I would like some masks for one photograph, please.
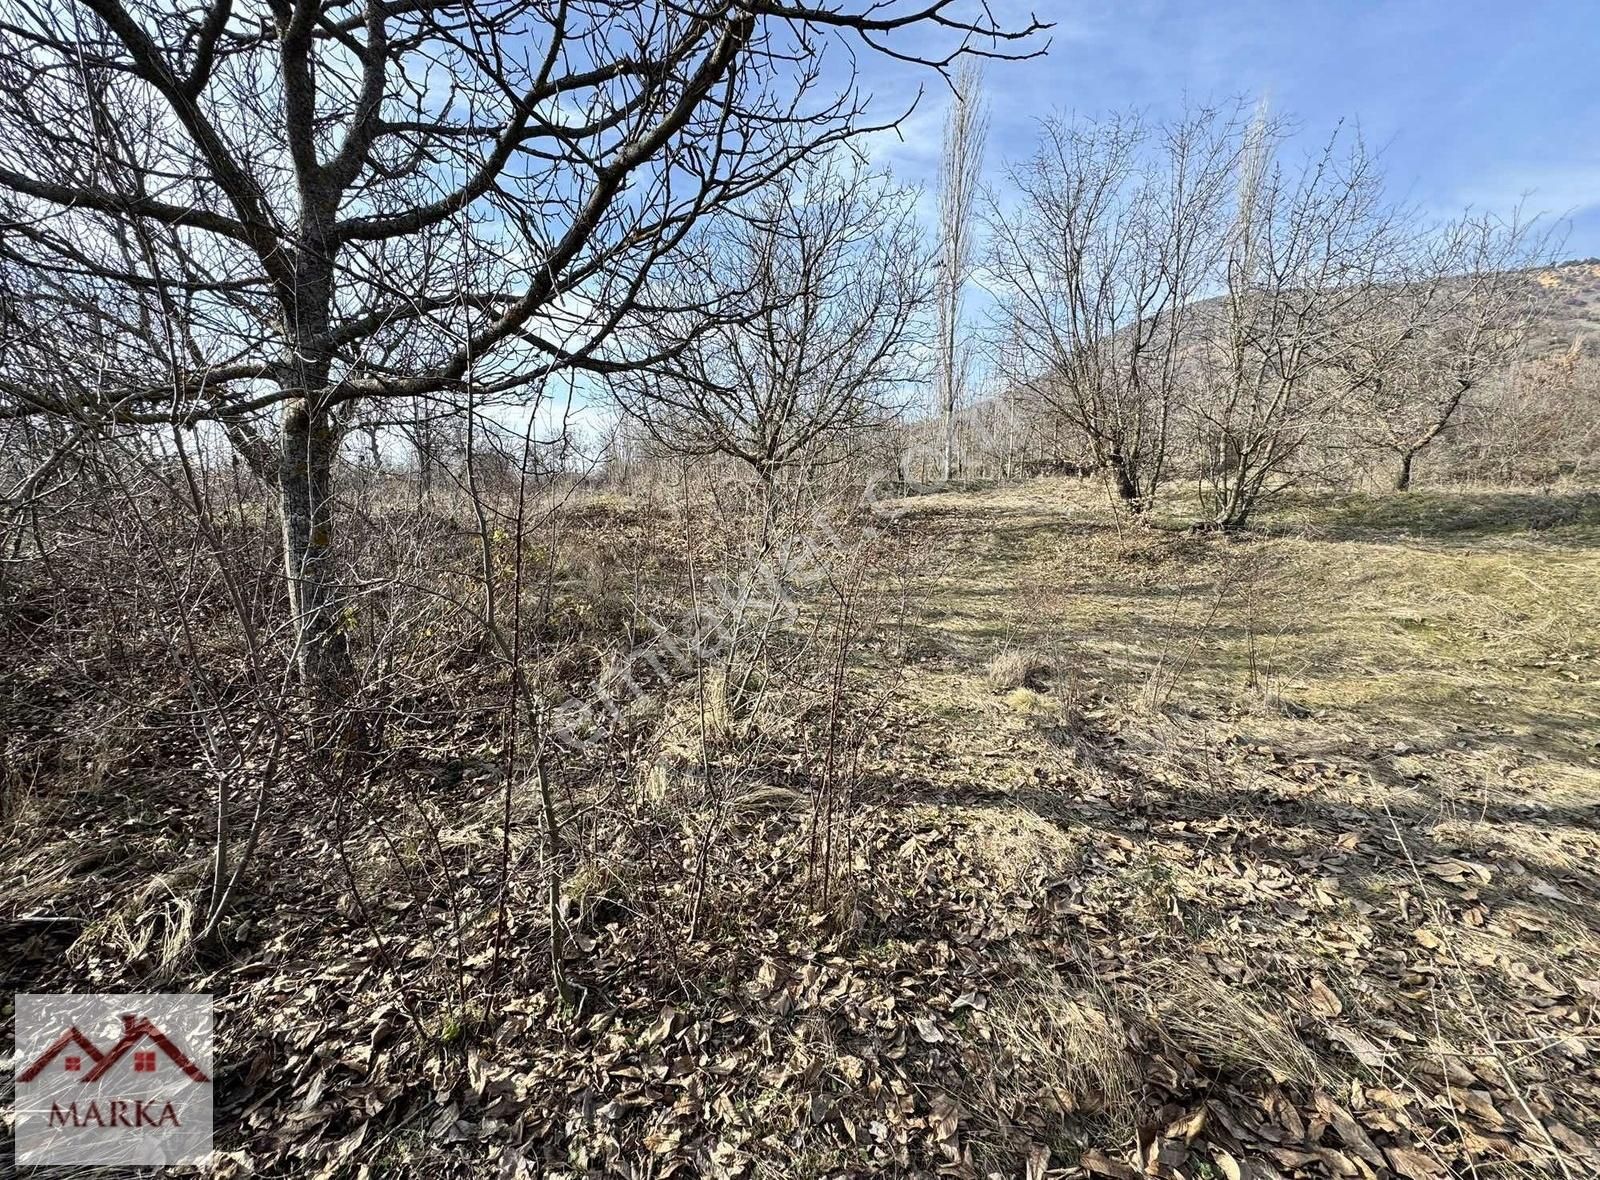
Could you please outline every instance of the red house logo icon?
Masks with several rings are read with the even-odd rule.
[[[131,1052],[134,1073],[157,1074],[159,1064],[158,1053],[165,1056],[171,1065],[195,1082],[207,1083],[211,1080],[178,1046],[147,1018],[134,1014],[122,1014],[123,1034],[108,1051],[103,1052],[73,1024],[16,1077],[19,1084],[34,1081],[59,1058],[61,1072],[78,1076],[78,1080],[88,1083],[100,1080]]]

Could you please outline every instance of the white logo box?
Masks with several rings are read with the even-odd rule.
[[[16,995],[15,1138],[17,1166],[104,1164],[149,1165],[201,1164],[211,1158],[213,1105],[212,1004],[210,995],[184,994],[20,994]]]

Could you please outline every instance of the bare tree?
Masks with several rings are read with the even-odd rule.
[[[1343,343],[1359,333],[1362,318],[1371,314],[1372,293],[1394,241],[1395,215],[1384,205],[1380,176],[1359,141],[1343,151],[1337,134],[1298,170],[1287,169],[1277,157],[1276,135],[1262,112],[1248,129],[1238,171],[1237,198],[1225,268],[1226,293],[1208,306],[1210,322],[1201,328],[1203,364],[1193,411],[1201,451],[1200,496],[1209,527],[1240,529],[1263,500],[1293,484],[1307,443],[1327,421],[1349,384],[1333,367]]]
[[[1592,479],[1600,449],[1600,360],[1580,335],[1560,352],[1540,357],[1517,356],[1507,368],[1490,376],[1464,403],[1459,413],[1460,425],[1445,436],[1453,466],[1471,477],[1499,482],[1548,482],[1564,475]]]
[[[938,201],[937,307],[938,319],[938,354],[937,387],[943,434],[942,477],[948,482],[953,474],[956,431],[955,415],[970,375],[971,352],[961,337],[964,290],[973,270],[975,225],[974,212],[981,179],[988,127],[988,117],[980,65],[969,59],[957,69],[944,130]]]
[[[347,404],[364,399],[513,396],[560,368],[604,373],[657,360],[616,344],[659,314],[648,290],[698,221],[864,126],[864,104],[853,87],[830,91],[821,83],[824,45],[841,36],[912,59],[884,39],[925,30],[950,36],[950,49],[921,59],[942,68],[966,51],[995,53],[1044,26],[1006,29],[947,0],[854,5],[841,0],[697,0],[660,6],[605,0],[270,0],[246,7],[220,0],[179,10],[147,0],[44,0],[15,11],[0,34],[0,254],[36,278],[41,314],[62,323],[38,369],[8,369],[0,386],[5,416],[55,415],[100,428],[220,421],[240,454],[277,489],[300,678],[315,701],[337,699],[350,675],[349,612],[333,563],[333,471]]]
[[[1365,445],[1395,457],[1395,490],[1410,490],[1416,459],[1454,422],[1463,400],[1491,374],[1504,369],[1522,344],[1534,313],[1539,289],[1529,269],[1548,258],[1547,238],[1516,212],[1506,221],[1489,214],[1467,214],[1423,238],[1394,279],[1374,291],[1372,315],[1362,317],[1358,331],[1348,340],[1338,365],[1350,376],[1354,392],[1351,410],[1355,436]]]
[[[852,165],[830,159],[790,174],[753,199],[703,247],[703,285],[726,284],[728,319],[653,371],[618,375],[612,381],[623,407],[656,441],[682,455],[726,455],[749,467],[760,483],[769,514],[775,510],[774,487],[782,473],[822,459],[821,445],[846,433],[881,424],[904,404],[907,388],[918,380],[919,313],[926,303],[925,266],[914,213],[914,194]]]
[[[1014,212],[991,201],[992,269],[1000,292],[1005,375],[1033,401],[1070,420],[1086,436],[1118,499],[1138,513],[1152,500],[1164,475],[1175,396],[1183,376],[1194,301],[1215,268],[1224,240],[1222,212],[1238,147],[1230,118],[1211,109],[1153,128],[1131,114],[1094,122],[1051,119],[1033,158],[1010,172],[1022,201]]]

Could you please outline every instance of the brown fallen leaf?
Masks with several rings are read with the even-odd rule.
[[[1139,1174],[1134,1168],[1126,1164],[1113,1160],[1097,1149],[1091,1148],[1080,1157],[1079,1165],[1092,1174],[1109,1177],[1113,1180],[1139,1180]]]
[[[937,1094],[932,1098],[929,1126],[936,1139],[943,1141],[956,1139],[962,1113],[959,1106],[945,1094]]]
[[[1398,1174],[1410,1180],[1439,1180],[1447,1175],[1446,1170],[1432,1158],[1414,1148],[1394,1146],[1384,1149],[1390,1165]]]
[[[1593,1143],[1562,1123],[1554,1119],[1546,1119],[1545,1123],[1551,1135],[1568,1150],[1588,1160],[1600,1162],[1600,1153]]]
[[[1347,1111],[1325,1094],[1319,1093],[1314,1097],[1318,1112],[1336,1131],[1345,1145],[1366,1161],[1376,1166],[1384,1166],[1383,1155],[1367,1134]]]
[[[1458,884],[1473,881],[1483,884],[1489,884],[1493,878],[1489,868],[1479,863],[1450,858],[1425,865],[1427,871],[1445,881]]]
[[[1268,1153],[1282,1165],[1291,1168],[1299,1168],[1318,1161],[1321,1157],[1317,1153],[1278,1147],[1267,1147]]]
[[[1201,1105],[1192,1112],[1169,1125],[1165,1133],[1168,1138],[1181,1139],[1186,1143],[1192,1144],[1203,1128],[1206,1121],[1206,1109]]]
[[[1342,1043],[1365,1066],[1375,1069],[1381,1067],[1384,1062],[1384,1052],[1357,1031],[1340,1026],[1330,1026],[1326,1031],[1330,1037]]]
[[[1045,1180],[1049,1168],[1050,1150],[1047,1146],[1035,1144],[1030,1147],[1026,1168],[1025,1180]]]
[[[1355,1176],[1360,1177],[1362,1173],[1355,1160],[1341,1152],[1329,1147],[1317,1147],[1316,1158],[1320,1160],[1326,1169],[1334,1175],[1340,1177]]]
[[[1313,1013],[1328,1019],[1339,1016],[1344,1009],[1339,997],[1318,977],[1312,976],[1309,989],[1309,1005]]]
[[[1495,1105],[1492,1096],[1487,1091],[1469,1088],[1459,1092],[1456,1096],[1457,1100],[1493,1130],[1505,1129],[1507,1123],[1504,1117]]]
[[[642,1035],[641,1040],[642,1045],[651,1046],[661,1044],[670,1037],[678,1014],[669,1003],[663,1007],[659,1018],[655,1024]]]
[[[1464,1125],[1460,1129],[1462,1148],[1474,1158],[1485,1159],[1495,1158],[1520,1162],[1529,1158],[1528,1151],[1503,1135],[1476,1132],[1470,1125]]]

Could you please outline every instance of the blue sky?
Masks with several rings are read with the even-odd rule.
[[[1526,208],[1563,221],[1564,258],[1600,255],[1600,0],[1032,0],[989,0],[990,7],[1006,24],[1025,25],[1030,11],[1054,23],[1046,56],[1026,61],[989,63],[986,80],[992,119],[986,173],[991,184],[1001,181],[1005,163],[1031,151],[1039,118],[1055,110],[1086,115],[1133,107],[1159,118],[1194,102],[1267,99],[1275,115],[1294,119],[1303,148],[1318,147],[1341,120],[1360,129],[1369,146],[1379,151],[1393,194],[1443,219],[1470,207],[1508,213],[1526,195]],[[869,144],[872,157],[903,181],[924,185],[924,210],[930,211],[949,90],[933,72],[858,48],[859,81],[879,119],[906,108],[922,90],[922,99],[896,136],[878,136]],[[901,51],[949,49],[948,36],[893,39]],[[968,325],[982,325],[988,300],[975,288],[968,293]],[[583,414],[595,412],[587,394]],[[843,63],[834,55],[832,77]]]
[[[1040,60],[990,64],[987,80],[992,114],[988,174],[998,180],[1004,159],[1028,152],[1037,117],[1056,109],[1086,114],[1133,106],[1159,117],[1192,100],[1266,97],[1275,113],[1295,118],[1307,147],[1326,136],[1340,119],[1359,126],[1370,147],[1379,148],[1394,194],[1444,216],[1468,206],[1506,212],[1526,193],[1528,208],[1567,218],[1566,257],[1600,256],[1600,0],[1121,0],[1037,0],[1032,9],[1055,24],[1049,54]],[[876,57],[862,60],[864,84],[888,105],[926,88],[920,108],[903,127],[903,141],[876,144],[873,155],[903,179],[932,185],[947,92],[935,76]],[[996,12],[1024,22],[1030,5],[1008,0],[994,5]]]

